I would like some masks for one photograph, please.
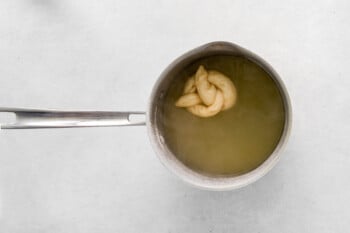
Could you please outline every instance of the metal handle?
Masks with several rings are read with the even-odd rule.
[[[0,112],[5,112],[14,113],[16,116],[16,121],[13,123],[8,123],[0,124],[0,129],[25,129],[48,128],[62,128],[85,127],[105,127],[112,126],[145,125],[145,112],[125,112],[103,111],[66,111],[33,109],[15,108],[0,108]],[[144,119],[138,119],[140,115]],[[132,116],[138,117],[134,120]]]

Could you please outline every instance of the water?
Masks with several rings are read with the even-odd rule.
[[[282,98],[278,88],[270,76],[262,68],[245,58],[229,56],[212,56],[195,62],[179,73],[168,90],[162,105],[162,114],[161,121],[165,142],[178,159],[190,168],[206,174],[217,175],[238,175],[252,170],[265,161],[277,145],[283,131],[285,116]],[[179,108],[173,105],[182,94],[184,84],[189,76],[194,74],[199,65],[203,65],[208,69],[214,69],[231,78],[237,89],[238,94],[236,106],[209,118],[202,118],[194,116],[183,108]]]

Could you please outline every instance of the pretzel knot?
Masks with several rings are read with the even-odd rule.
[[[233,83],[228,77],[221,73],[217,71],[213,70],[207,70],[201,65],[193,76],[190,77],[185,84],[183,94],[176,102],[175,105],[178,107],[182,107],[186,108],[189,112],[197,116],[202,117],[210,117],[215,115],[222,111],[226,110],[234,106],[236,102],[237,98],[237,93],[236,88]]]

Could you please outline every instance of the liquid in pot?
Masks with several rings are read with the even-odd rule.
[[[193,170],[212,175],[237,175],[251,171],[266,160],[276,147],[282,134],[285,121],[285,114],[282,97],[274,80],[259,66],[246,58],[224,55],[202,58],[191,64],[179,73],[169,87],[162,104],[160,122],[163,132],[165,142],[169,148],[180,161]],[[212,70],[216,70],[224,74],[232,80],[237,90],[237,101],[235,106],[212,117],[206,118],[197,117],[184,109],[175,106],[175,102],[182,94],[184,85],[188,78],[194,74],[200,65]]]

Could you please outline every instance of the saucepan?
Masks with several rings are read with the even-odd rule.
[[[16,121],[1,124],[1,129],[5,130],[12,129],[64,128],[85,127],[130,126],[146,125],[148,132],[149,138],[154,150],[163,164],[178,177],[184,181],[199,188],[219,191],[236,189],[247,185],[257,180],[266,174],[277,162],[282,154],[282,150],[286,143],[291,130],[291,122],[292,114],[290,100],[286,89],[280,77],[268,63],[255,54],[233,43],[220,41],[206,44],[192,50],[186,53],[175,60],[164,70],[155,84],[151,93],[148,106],[146,112],[134,111],[129,112],[107,111],[68,111],[1,107],[0,112],[7,112],[16,114]],[[283,132],[277,146],[268,158],[259,166],[250,172],[236,176],[219,177],[200,173],[192,169],[180,162],[167,145],[164,139],[162,129],[159,121],[161,112],[159,104],[165,96],[167,90],[176,76],[177,73],[196,60],[213,55],[232,55],[246,58],[257,64],[267,72],[274,80],[282,96],[285,113],[285,122]]]

